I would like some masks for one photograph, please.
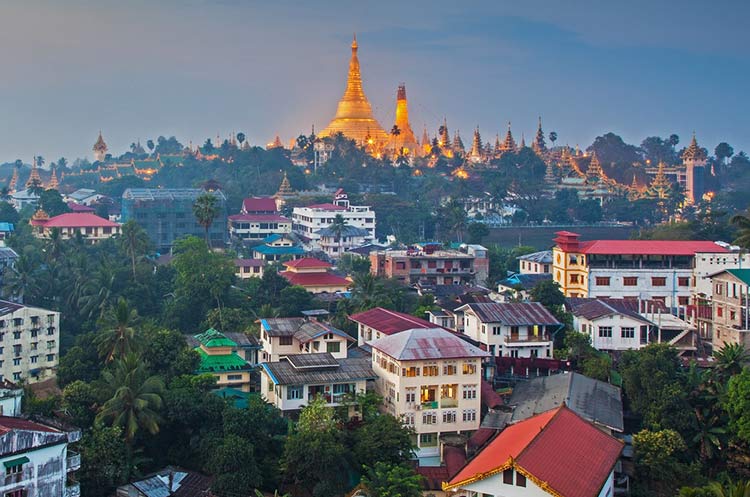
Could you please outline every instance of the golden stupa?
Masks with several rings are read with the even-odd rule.
[[[389,135],[373,116],[371,106],[363,90],[359,63],[357,55],[358,46],[355,34],[351,47],[352,54],[350,62],[346,89],[342,98],[338,104],[336,115],[324,130],[319,135],[323,137],[331,136],[339,132],[363,145],[378,145],[387,142]]]
[[[413,131],[410,125],[408,115],[408,106],[406,94],[405,85],[401,84],[398,88],[397,93],[397,102],[394,126],[398,130],[397,133],[391,133],[387,148],[389,152],[401,155],[413,156],[419,154],[419,146]]]

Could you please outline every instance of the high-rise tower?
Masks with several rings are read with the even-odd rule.
[[[324,130],[320,133],[321,137],[331,136],[339,132],[361,144],[365,144],[371,139],[375,145],[384,144],[388,141],[389,135],[373,116],[371,106],[363,90],[359,63],[357,55],[358,46],[355,34],[351,46],[351,56],[346,89],[342,98],[338,104],[336,115]]]

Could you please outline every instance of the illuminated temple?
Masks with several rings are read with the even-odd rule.
[[[342,98],[338,104],[336,115],[324,130],[319,135],[323,137],[331,136],[339,132],[363,145],[370,145],[377,149],[389,140],[389,135],[373,116],[371,106],[363,90],[359,63],[357,55],[358,46],[355,35],[351,45],[351,56],[346,89]]]

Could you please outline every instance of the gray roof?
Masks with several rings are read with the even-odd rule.
[[[564,403],[572,410],[585,419],[607,427],[615,431],[622,432],[624,428],[622,402],[620,389],[613,385],[587,377],[577,373],[566,373],[539,377],[525,382],[519,382],[515,387],[508,404],[514,407],[512,420],[516,422],[526,419],[532,416],[558,407]]]
[[[370,342],[372,348],[380,351],[397,360],[437,360],[442,359],[488,357],[488,353],[484,351],[442,328],[417,328],[404,331]]]
[[[524,255],[517,257],[517,260],[525,260],[538,263],[547,264],[552,264],[552,250],[546,250]]]
[[[582,317],[589,320],[594,320],[599,318],[616,314],[624,315],[645,323],[652,323],[638,312],[639,302],[630,300],[620,299],[574,298],[567,298],[566,303],[573,315]]]
[[[144,200],[174,200],[195,199],[205,193],[209,193],[221,199],[227,199],[221,190],[208,191],[203,189],[179,188],[154,189],[140,188],[127,188],[122,196],[123,199]]]
[[[304,343],[327,333],[332,333],[343,338],[353,341],[354,339],[346,333],[324,322],[305,319],[307,318],[265,318],[261,320],[261,327],[272,337],[284,337],[291,336]]]
[[[237,344],[239,348],[256,348],[260,346],[256,337],[243,332],[224,332],[223,334],[228,338],[233,341]]]
[[[511,303],[475,303],[467,304],[456,310],[465,311],[470,308],[483,323],[499,323],[512,326],[533,325],[560,325],[561,323],[541,304],[537,302]]]
[[[2,300],[0,300],[0,317],[14,312],[25,307],[24,305],[13,302]]]
[[[267,362],[260,365],[276,385],[294,385],[336,383],[350,381],[375,379],[376,376],[371,367],[371,361],[368,357],[360,358],[354,358],[336,359],[329,353],[321,354],[305,354],[287,357],[277,362]],[[322,364],[317,367],[309,365],[318,362]],[[297,363],[301,367],[296,367],[292,362]],[[335,361],[336,365],[332,366]]]

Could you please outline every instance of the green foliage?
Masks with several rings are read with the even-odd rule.
[[[370,497],[420,497],[422,494],[422,477],[406,466],[378,462],[367,469],[367,473],[363,475],[362,482],[363,486],[368,489]]]
[[[0,201],[0,222],[6,222],[11,223],[15,225],[19,223],[19,214],[11,204],[5,201]]]
[[[633,436],[634,460],[639,477],[636,481],[635,495],[647,495],[669,497],[673,496],[677,491],[677,487],[693,480],[690,466],[682,460],[687,447],[679,432],[669,429],[659,431],[643,430]]]
[[[351,274],[365,274],[370,272],[370,263],[369,259],[352,253],[343,253],[337,263],[337,268],[341,271]]]
[[[750,444],[750,368],[745,367],[739,375],[738,374],[729,379],[727,391],[724,406],[730,418],[730,425],[735,435],[741,440]]]
[[[93,426],[96,413],[95,407],[99,400],[99,396],[96,388],[90,384],[80,380],[76,380],[65,387],[62,396],[62,406],[70,417],[74,426],[85,427]]]
[[[38,202],[41,208],[51,217],[68,212],[70,211],[67,205],[63,200],[61,194],[56,190],[45,190],[41,192]]]
[[[118,427],[94,427],[90,432],[83,435],[79,445],[81,456],[81,467],[76,476],[80,481],[82,494],[94,497],[103,497],[111,495],[114,489],[125,482],[129,471],[127,467],[127,451],[123,438],[122,430]]]
[[[252,491],[260,485],[261,479],[261,474],[257,464],[254,446],[236,435],[226,435],[219,443],[211,447],[211,455],[206,465],[206,470],[215,477],[211,487],[211,492],[219,497],[241,495],[250,495]]]
[[[399,419],[387,414],[375,416],[368,420],[352,433],[352,450],[354,458],[362,466],[366,465],[371,466],[377,463],[385,463],[391,465],[404,464],[412,458],[413,452],[412,431],[405,428]]]
[[[483,239],[490,234],[489,229],[485,223],[476,222],[472,222],[468,224],[467,230],[469,237],[469,243],[476,244],[481,244]]]
[[[304,288],[300,286],[289,286],[280,291],[280,297],[281,302],[280,311],[280,315],[287,317],[301,316],[302,311],[311,309],[314,301],[313,295]]]
[[[202,226],[205,231],[206,243],[210,245],[209,230],[214,220],[219,214],[218,198],[210,193],[205,193],[197,197],[193,206],[193,212],[198,224]]]

